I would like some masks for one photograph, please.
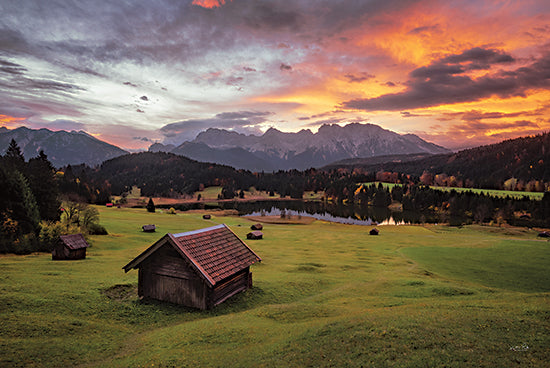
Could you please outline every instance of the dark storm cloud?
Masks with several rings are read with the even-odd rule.
[[[417,114],[406,111],[401,111],[400,113],[402,118],[415,117],[426,117],[433,116],[430,114]]]
[[[524,129],[529,128],[533,128],[538,129],[539,127],[536,123],[526,120],[520,120],[518,121],[511,122],[491,123],[487,123],[479,121],[470,121],[463,124],[457,124],[453,126],[453,130],[472,133],[473,132],[485,132],[489,130],[502,130],[523,128]]]
[[[301,21],[301,15],[295,11],[286,9],[275,3],[262,1],[254,1],[252,6],[246,14],[245,22],[249,27],[256,28],[263,28],[276,29],[287,28],[294,31],[299,30],[303,24]]]
[[[131,139],[136,140],[137,140],[145,142],[152,142],[154,141],[147,137],[134,137]]]
[[[22,65],[10,62],[0,59],[0,75],[1,73],[19,76],[20,75],[21,75],[28,70],[22,66]]]
[[[268,116],[273,115],[273,113],[269,112],[243,111],[237,112],[224,112],[217,114],[214,118],[202,119],[190,119],[165,125],[159,131],[166,138],[164,143],[180,144],[185,141],[191,141],[202,131],[213,128],[231,129],[242,133],[257,134],[262,132],[253,126],[266,121]]]
[[[86,128],[85,124],[71,120],[59,119],[54,121],[46,123],[42,122],[43,123],[36,123],[36,128],[46,128],[55,131],[61,130],[70,131],[78,131],[85,130]],[[33,124],[28,124],[32,127],[33,127]]]
[[[506,63],[513,62],[514,58],[510,55],[503,52],[492,49],[485,49],[480,47],[476,47],[465,51],[461,54],[448,56],[440,60],[441,63],[461,63],[465,62],[482,63],[488,65],[496,63]]]
[[[350,82],[362,82],[370,79],[375,78],[375,76],[366,72],[362,72],[360,73],[352,74],[348,73],[343,76]]]
[[[16,70],[8,70],[10,71],[3,70],[0,66],[0,87],[5,88],[10,94],[31,93],[39,91],[46,92],[66,92],[73,93],[80,90],[84,90],[83,88],[75,84],[67,83],[46,79],[37,79],[25,77],[23,73],[27,70],[23,68],[16,68]]]
[[[492,69],[494,65],[509,64],[514,60],[509,54],[490,49],[474,48],[457,55],[453,55],[439,60],[427,66],[412,71],[409,75],[410,79],[405,84],[407,88],[404,92],[383,95],[379,97],[368,99],[358,99],[345,102],[341,105],[347,108],[371,111],[394,111],[430,107],[446,104],[475,101],[493,96],[504,98],[516,96],[525,96],[527,91],[533,89],[550,87],[550,52],[544,55],[530,65],[518,68],[512,71],[490,70],[483,76],[476,78],[469,76],[467,71],[473,69]]]
[[[280,65],[280,70],[283,71],[288,71],[292,70],[292,67],[289,65],[282,63]]]
[[[428,26],[423,26],[417,27],[406,33],[409,34],[413,34],[413,35],[425,33],[431,33],[435,31],[440,31],[440,25],[438,24],[434,24],[436,25]]]
[[[521,117],[536,117],[545,116],[548,112],[549,106],[543,106],[534,110],[520,111],[509,113],[494,111],[486,111],[472,110],[459,112],[443,113],[441,117],[437,120],[443,121],[447,121],[459,119],[465,122],[472,122],[486,120],[493,120],[514,118]]]

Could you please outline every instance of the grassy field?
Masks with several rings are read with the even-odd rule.
[[[470,188],[450,187],[430,186],[431,190],[432,189],[447,191],[455,190],[459,192],[471,191],[478,194],[483,193],[490,196],[497,197],[504,197],[509,196],[512,198],[520,199],[524,197],[535,200],[541,200],[545,194],[542,192],[532,192],[512,191],[504,190],[484,189]],[[394,186],[402,184],[382,183],[383,187],[387,187],[391,190]],[[371,182],[369,183],[362,183],[365,185],[369,185],[373,184],[377,185],[381,182]]]
[[[210,311],[200,311],[153,301],[139,301],[137,297],[137,270],[124,274],[121,267],[167,232],[180,232],[225,223],[243,239],[252,223],[241,217],[214,217],[204,221],[200,213],[169,214],[159,213],[149,214],[143,209],[99,208],[102,223],[111,235],[92,237],[87,259],[79,261],[52,261],[50,255],[0,256],[0,367],[439,367],[547,367],[550,357],[550,243],[536,238],[536,232],[531,230],[474,226],[455,228],[440,226],[380,226],[380,236],[368,236],[369,227],[337,224],[316,221],[308,225],[264,224],[264,240],[247,242],[263,261],[253,266],[254,288],[231,299]],[[157,224],[157,233],[142,233],[140,226],[149,223]]]

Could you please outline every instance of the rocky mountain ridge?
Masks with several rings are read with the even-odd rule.
[[[373,157],[394,154],[433,154],[450,153],[448,149],[425,141],[413,134],[401,135],[373,124],[352,123],[344,126],[334,124],[321,126],[316,134],[307,129],[294,133],[287,133],[271,128],[260,136],[243,134],[216,128],[211,128],[201,133],[191,142],[186,142],[175,148],[155,144],[150,150],[177,153],[200,161],[207,158],[211,161],[253,171],[263,170],[267,171],[295,169],[303,170],[312,167],[319,167],[338,160],[361,157]],[[233,159],[228,156],[228,150],[232,150]]]

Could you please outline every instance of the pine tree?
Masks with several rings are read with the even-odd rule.
[[[149,198],[148,204],[146,206],[147,211],[153,213],[154,213],[156,209],[155,206],[154,202],[153,202],[152,198]]]
[[[18,172],[23,172],[25,167],[25,160],[20,148],[13,138],[10,142],[9,146],[4,157],[7,163],[11,168],[20,171]]]
[[[30,159],[27,165],[27,175],[30,187],[35,197],[40,214],[41,219],[51,221],[55,221],[59,219],[60,213],[60,202],[58,199],[59,191],[57,182],[55,176],[55,169],[42,150],[41,150],[38,156]]]
[[[26,178],[18,171],[13,171],[0,167],[0,213],[4,213],[8,217],[18,223],[19,234],[26,234],[36,232],[39,227],[40,217],[37,204],[33,194],[29,186]]]

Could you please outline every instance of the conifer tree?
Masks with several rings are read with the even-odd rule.
[[[30,187],[35,197],[40,214],[41,219],[51,221],[55,221],[59,219],[60,213],[60,203],[58,199],[59,193],[58,185],[55,176],[55,169],[48,159],[45,153],[41,150],[38,156],[30,159],[27,165],[27,175]]]
[[[4,157],[7,163],[11,168],[20,171],[18,172],[23,172],[25,167],[25,160],[20,148],[14,138],[10,142],[9,146]]]
[[[147,211],[153,213],[154,213],[156,209],[155,206],[154,202],[153,202],[152,198],[149,198],[148,204],[146,206]]]

